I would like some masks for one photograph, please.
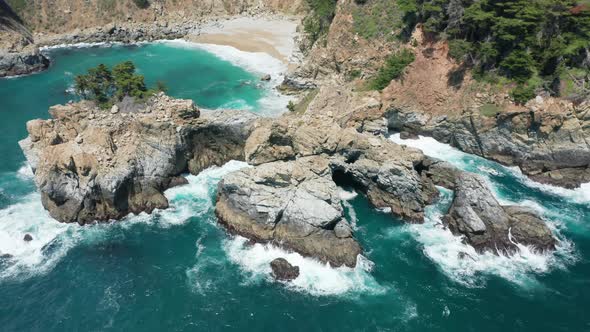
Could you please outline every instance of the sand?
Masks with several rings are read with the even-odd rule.
[[[287,65],[291,65],[297,61],[295,42],[297,22],[292,20],[282,19],[274,19],[247,17],[240,17],[222,21],[208,23],[202,26],[198,34],[187,36],[186,39],[193,42],[211,44],[230,46],[245,52],[260,52],[268,54],[280,60]]]

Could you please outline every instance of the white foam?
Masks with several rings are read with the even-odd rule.
[[[422,244],[424,254],[435,263],[449,277],[453,280],[469,287],[484,287],[488,275],[494,275],[523,286],[530,286],[537,285],[535,275],[545,273],[553,269],[564,269],[567,265],[576,260],[574,256],[571,243],[563,239],[559,242],[555,253],[539,253],[526,246],[518,244],[519,252],[511,256],[499,255],[489,252],[481,254],[476,252],[472,246],[464,243],[462,237],[453,235],[451,231],[443,225],[442,220],[443,209],[450,203],[452,196],[450,190],[439,188],[445,200],[434,206],[428,207],[426,211],[426,219],[424,224],[407,225],[403,227],[412,234],[414,238]]]
[[[527,186],[567,198],[576,203],[586,203],[590,204],[590,183],[584,183],[578,188],[572,190],[540,183],[533,181],[526,176],[516,167],[506,167],[479,157],[465,153],[447,144],[439,142],[433,138],[421,136],[417,139],[401,139],[399,134],[394,134],[389,138],[395,143],[420,149],[423,153],[431,157],[447,161],[461,169],[465,169],[474,166],[475,160],[480,160],[491,164],[487,165],[476,165],[478,171],[492,175],[499,175],[498,170],[490,166],[493,165],[516,177]]]
[[[18,170],[17,173],[17,177],[22,180],[29,180],[33,179],[34,175],[32,169],[29,164],[25,162]]]
[[[0,271],[0,279],[33,275],[47,271],[53,267],[77,241],[74,229],[78,226],[59,223],[52,219],[42,207],[40,194],[32,193],[23,198],[21,202],[0,210],[0,253],[14,256],[9,259],[7,268]],[[23,240],[25,234],[30,234],[34,239],[28,243]],[[49,251],[45,247],[53,243],[54,245]]]
[[[239,265],[249,282],[258,282],[262,280],[272,281],[270,262],[275,259],[280,257],[284,258],[295,266],[299,266],[300,272],[299,277],[289,282],[284,283],[285,287],[295,291],[308,293],[315,296],[326,295],[336,295],[365,293],[378,294],[385,293],[386,289],[378,284],[370,274],[373,264],[362,256],[358,256],[357,265],[354,269],[346,267],[333,268],[329,264],[325,264],[313,259],[303,257],[297,253],[288,252],[278,247],[268,244],[264,245],[260,244],[248,245],[246,239],[238,236],[225,241],[224,248],[230,260]]]
[[[203,171],[198,176],[187,176],[189,184],[167,190],[165,194],[170,202],[170,208],[166,210],[156,210],[151,216],[144,212],[136,216],[131,214],[121,222],[110,224],[100,224],[81,227],[76,224],[64,224],[52,219],[42,205],[40,193],[32,193],[23,198],[21,202],[0,210],[0,254],[10,254],[12,258],[3,260],[8,262],[7,268],[0,271],[0,279],[37,275],[49,271],[73,247],[81,241],[99,242],[107,238],[110,231],[115,227],[129,228],[138,223],[146,223],[156,225],[164,228],[186,223],[192,217],[211,213],[214,206],[214,202],[211,196],[216,184],[223,175],[247,166],[245,162],[231,161],[221,167],[212,167]],[[32,234],[33,240],[29,242],[23,240],[25,234]],[[29,174],[24,165],[18,174]]]
[[[352,200],[358,196],[358,193],[355,191],[349,191],[342,189],[340,189],[339,192],[339,196],[341,200],[346,201]]]

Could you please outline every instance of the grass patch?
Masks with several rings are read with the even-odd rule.
[[[354,32],[360,36],[368,40],[376,38],[385,38],[392,41],[395,38],[394,31],[402,27],[402,17],[395,0],[369,0],[353,9],[353,22]]]
[[[479,108],[480,113],[484,116],[489,117],[495,117],[497,114],[501,112],[502,108],[492,103],[488,103],[483,105]]]
[[[319,89],[317,88],[310,91],[296,104],[291,103],[289,104],[293,106],[288,106],[289,110],[294,113],[301,114],[305,113],[307,110],[310,104],[315,98],[318,94],[319,93]]]

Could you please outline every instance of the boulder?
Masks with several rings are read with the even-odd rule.
[[[33,238],[30,234],[26,233],[28,234],[25,234],[23,239],[25,242],[29,242],[33,240]]]
[[[277,280],[285,281],[289,281],[295,279],[299,276],[299,267],[291,265],[286,259],[282,258],[278,258],[273,260],[270,264],[272,271],[273,277]]]
[[[472,246],[479,252],[490,251],[497,254],[502,253],[511,254],[518,250],[517,243],[530,246],[540,251],[551,250],[555,248],[556,241],[548,227],[534,211],[520,207],[508,206],[501,206],[496,199],[481,176],[465,172],[461,172],[455,182],[455,196],[448,214],[443,218],[444,222],[454,234],[465,236],[465,241]]]
[[[267,74],[261,77],[261,81],[270,81],[271,79],[271,75],[269,74]]]

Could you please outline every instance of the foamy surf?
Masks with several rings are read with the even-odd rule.
[[[512,176],[525,185],[543,190],[552,189],[532,181],[514,169],[460,151],[446,144],[441,143],[432,138],[421,136],[417,139],[401,140],[399,133],[390,137],[393,142],[419,149],[426,155],[446,161],[463,170],[477,173],[484,176],[499,201],[504,205],[522,205],[533,209],[549,219],[547,223],[559,241],[556,252],[550,253],[539,253],[526,246],[518,244],[519,252],[512,256],[498,255],[491,253],[478,254],[473,247],[463,243],[462,237],[455,236],[442,224],[442,215],[449,208],[452,198],[452,192],[443,188],[439,188],[443,198],[436,205],[428,207],[424,224],[406,226],[410,232],[424,247],[424,254],[437,264],[444,273],[452,279],[467,286],[480,286],[485,284],[486,276],[494,275],[521,285],[536,285],[535,275],[546,273],[554,269],[563,269],[577,260],[572,243],[560,235],[559,227],[564,219],[561,210],[557,213],[529,199],[516,201],[508,195],[500,193],[491,177],[504,176]],[[561,195],[573,201],[578,201],[579,196],[576,191],[565,189],[561,190],[547,190],[552,193]]]
[[[0,210],[0,255],[7,255],[0,262],[4,268],[0,270],[0,279],[23,277],[28,277],[45,273],[53,268],[67,252],[81,241],[98,243],[108,238],[110,232],[119,228],[128,229],[138,223],[149,224],[164,228],[185,224],[193,217],[211,214],[214,207],[213,194],[217,183],[223,175],[247,166],[245,162],[231,161],[221,167],[212,167],[203,171],[198,176],[187,176],[189,184],[167,190],[164,195],[170,200],[170,209],[156,211],[152,214],[142,213],[138,215],[129,215],[120,222],[115,223],[90,225],[82,227],[76,224],[68,224],[60,223],[50,217],[48,213],[42,206],[40,194],[36,192],[30,194],[23,198],[21,202],[11,205],[4,209]],[[31,175],[24,165],[17,173],[27,177]],[[29,242],[23,240],[25,234],[30,234],[34,239]]]
[[[399,134],[394,134],[389,138],[395,143],[420,149],[426,155],[449,162],[460,169],[474,172],[489,176],[498,176],[503,174],[508,174],[515,177],[522,183],[529,187],[539,189],[543,191],[564,197],[576,203],[590,204],[590,183],[584,183],[578,188],[572,190],[540,183],[533,181],[526,176],[516,167],[507,167],[474,155],[470,155],[448,145],[435,140],[434,138],[421,136],[417,139],[401,139]]]
[[[287,259],[293,266],[299,266],[300,272],[299,277],[289,282],[282,283],[288,288],[295,291],[307,293],[315,296],[355,294],[383,294],[388,290],[377,283],[370,273],[373,263],[362,256],[358,256],[356,268],[340,267],[334,268],[329,265],[310,258],[304,257],[297,253],[289,252],[270,244],[259,244],[249,245],[247,239],[239,236],[226,240],[223,247],[231,261],[238,264],[248,282],[255,283],[265,280],[272,282],[273,278],[271,274],[270,261],[280,257]]]
[[[417,241],[422,244],[424,254],[431,260],[451,279],[468,287],[484,287],[489,276],[496,276],[522,286],[537,286],[536,275],[546,273],[553,269],[565,269],[567,265],[576,260],[571,243],[565,240],[560,241],[555,253],[539,253],[526,246],[518,244],[519,252],[512,256],[499,255],[489,252],[481,254],[476,252],[472,246],[463,243],[463,238],[452,234],[450,230],[443,225],[442,221],[443,211],[446,211],[452,200],[452,192],[443,188],[439,188],[442,198],[437,204],[427,208],[425,223],[405,226],[403,231],[409,231]]]
[[[51,218],[43,208],[41,202],[41,196],[37,193],[32,193],[23,198],[21,202],[0,210],[0,255],[7,255],[1,259],[5,268],[0,270],[0,279],[27,276],[43,273],[51,269],[60,258],[73,246],[76,241],[73,230],[76,226],[59,223]],[[28,242],[24,241],[24,236],[29,233],[34,240]]]

